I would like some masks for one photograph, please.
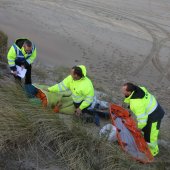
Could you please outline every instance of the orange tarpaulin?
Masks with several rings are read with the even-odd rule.
[[[143,163],[147,163],[153,161],[154,158],[153,157],[145,140],[142,134],[141,130],[138,129],[135,121],[132,117],[128,111],[120,106],[113,104],[111,104],[110,107],[110,115],[112,122],[113,125],[116,126],[117,130],[117,135],[118,141],[124,151],[125,151],[129,154],[135,159]]]
[[[42,104],[45,108],[47,105],[47,98],[45,94],[39,89],[38,90],[38,94],[37,92],[36,97],[40,99],[42,102]]]

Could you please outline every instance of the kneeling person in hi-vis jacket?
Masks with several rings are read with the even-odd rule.
[[[148,145],[153,156],[155,156],[159,153],[158,142],[158,137],[161,121],[163,117],[165,112],[164,111],[153,95],[149,93],[145,87],[140,87],[135,85],[131,83],[127,83],[123,85],[122,90],[123,95],[124,93],[125,98],[124,102],[128,104],[129,104],[130,109],[135,115],[137,119],[138,124],[138,128],[142,130],[145,139],[148,144]]]
[[[76,108],[76,115],[79,116],[83,113],[88,113],[88,109],[91,105],[94,99],[94,89],[93,85],[91,81],[86,75],[86,68],[84,65],[80,65],[78,66],[74,66],[71,70],[71,74],[67,77],[61,82],[53,86],[48,88],[48,91],[51,92],[60,92],[64,91],[71,90],[72,94],[73,101]]]

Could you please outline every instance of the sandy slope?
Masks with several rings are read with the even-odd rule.
[[[166,158],[167,143],[170,139],[169,133],[170,111],[170,21],[170,0],[90,0],[10,0],[0,0],[0,30],[4,30],[8,35],[10,45],[17,37],[29,37],[36,45],[38,49],[38,57],[41,62],[48,65],[65,66],[69,67],[81,63],[87,65],[89,73],[96,87],[104,90],[113,97],[115,101],[120,103],[122,97],[119,90],[121,85],[127,81],[132,81],[147,86],[158,99],[165,109],[167,113],[163,121],[161,131],[162,147],[165,143],[165,149],[161,149],[161,159]],[[57,169],[55,167],[51,169]]]
[[[170,47],[170,0],[164,0],[104,0],[44,0],[0,0],[0,29],[4,30],[9,36],[10,45],[16,37],[28,37],[36,43],[38,50],[39,60],[45,64],[58,66],[62,65],[70,67],[78,63],[86,64],[92,77],[97,87],[102,88],[109,93],[112,91],[113,98],[120,103],[121,96],[119,90],[121,84],[127,81],[133,81],[142,85],[146,85],[157,97],[167,112],[166,118],[164,121],[163,129],[169,129],[168,125],[170,110]]]

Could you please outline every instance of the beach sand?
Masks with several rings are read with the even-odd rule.
[[[0,29],[7,33],[9,37],[9,44],[10,46],[17,37],[27,37],[36,44],[38,53],[38,59],[41,63],[58,67],[61,66],[71,67],[77,64],[85,64],[90,75],[96,84],[110,93],[112,91],[116,101],[121,95],[119,89],[122,84],[127,81],[132,81],[143,86],[147,86],[150,91],[155,94],[160,102],[169,113],[170,108],[169,104],[170,98],[170,30],[170,2],[166,0],[161,1],[137,0],[130,0],[127,2],[123,0],[108,0],[104,1],[86,0],[63,0],[24,0],[21,2],[18,0],[0,0]]]
[[[0,0],[0,29],[7,33],[9,38],[9,45],[11,45],[16,38],[23,37],[27,37],[36,44],[38,53],[38,60],[44,65],[60,67],[60,66],[71,67],[78,64],[84,64],[88,67],[88,72],[95,85],[99,89],[103,89],[106,93],[111,94],[115,102],[120,103],[123,98],[120,92],[120,88],[123,83],[131,81],[137,84],[147,87],[150,92],[155,95],[162,106],[164,107],[166,114],[162,124],[162,131],[170,129],[168,125],[170,121],[170,1],[166,0],[114,0],[47,0]],[[165,140],[169,140],[170,136],[167,135]]]

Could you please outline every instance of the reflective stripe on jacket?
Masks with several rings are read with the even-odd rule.
[[[131,110],[135,115],[137,119],[138,123],[138,128],[141,129],[146,126],[148,118],[149,113],[150,114],[157,108],[158,104],[154,96],[148,92],[146,88],[144,87],[139,87],[144,91],[145,95],[143,98],[134,98],[136,99],[131,98],[134,92],[127,98],[123,101],[126,103],[129,103],[130,104],[130,108]]]
[[[34,44],[32,46],[32,50],[28,55],[25,51],[23,47],[21,48],[18,47],[16,43],[14,43],[9,50],[8,54],[7,55],[8,63],[10,67],[16,66],[15,65],[15,61],[17,60],[22,62],[26,61],[30,64],[32,64],[35,59],[37,54],[36,53],[36,48]]]
[[[73,80],[72,76],[70,75],[67,77],[61,82],[47,89],[52,92],[59,92],[64,91],[71,90],[72,94],[73,101],[76,103],[78,103],[82,102],[79,108],[82,110],[85,108],[86,108],[91,104],[92,104],[94,97],[94,90],[93,85],[91,81],[87,76],[86,78],[86,70],[85,66],[81,65],[82,66],[79,66],[82,70],[84,77],[79,80]]]

